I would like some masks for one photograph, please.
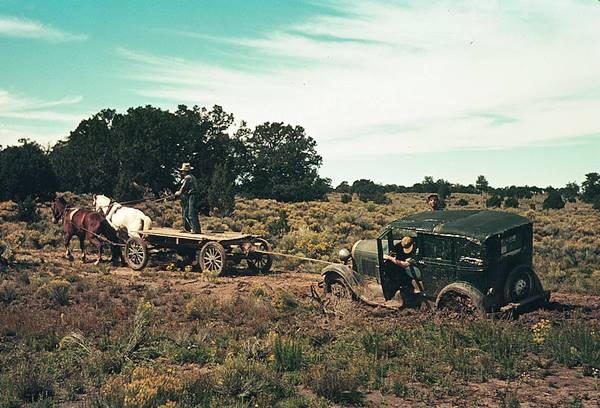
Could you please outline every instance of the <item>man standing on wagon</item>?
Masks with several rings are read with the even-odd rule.
[[[191,170],[194,168],[188,163],[183,163],[179,171],[181,174],[182,179],[180,188],[174,195],[180,197],[181,201],[182,213],[184,225],[184,230],[196,234],[200,233],[201,229],[198,217],[198,200],[199,188],[197,178],[191,174]]]

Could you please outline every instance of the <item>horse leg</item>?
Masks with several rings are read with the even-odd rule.
[[[88,240],[97,248],[99,253],[98,258],[95,262],[94,265],[98,265],[100,263],[102,256],[103,248],[103,244],[99,239],[94,236],[90,234],[88,234]]]
[[[64,257],[71,261],[73,260],[73,257],[70,250],[70,242],[72,238],[72,233],[68,232],[70,233],[66,233],[64,243],[66,251]]]
[[[82,253],[81,257],[82,261],[82,263],[85,263],[86,259],[85,246],[85,238],[82,234],[80,237],[79,235],[80,248]]]

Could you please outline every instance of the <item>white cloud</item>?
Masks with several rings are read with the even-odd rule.
[[[119,54],[130,63],[127,76],[141,84],[135,93],[160,100],[205,105],[220,104],[252,124],[268,121],[283,121],[302,125],[319,141],[319,150],[326,158],[448,150],[466,148],[498,148],[545,143],[551,140],[600,133],[600,123],[596,120],[600,105],[600,86],[600,6],[595,2],[564,0],[523,2],[485,2],[473,1],[426,2],[340,1],[332,3],[342,14],[317,16],[284,30],[271,32],[258,39],[230,38],[222,41],[249,50],[248,69],[229,68],[212,61],[179,59],[120,49]]]
[[[16,143],[20,138],[27,138],[45,143],[53,142],[67,136],[63,128],[73,128],[89,113],[74,113],[70,110],[82,101],[82,96],[71,96],[53,100],[45,100],[17,95],[0,88],[0,145],[8,145]],[[59,111],[66,108],[69,112]]]
[[[0,36],[18,38],[37,39],[52,42],[61,42],[86,40],[88,36],[84,34],[74,34],[63,31],[33,20],[8,16],[0,16]]]

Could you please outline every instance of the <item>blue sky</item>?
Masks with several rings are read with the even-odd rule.
[[[287,1],[38,1],[0,0],[0,145],[10,145],[24,136],[48,145],[65,138],[80,120],[108,106],[122,111],[131,106],[150,104],[172,110],[179,104],[207,106],[218,104],[253,126],[268,120],[302,125],[317,141],[324,163],[321,173],[337,182],[365,177],[384,183],[413,184],[427,175],[470,184],[481,173],[494,185],[561,185],[569,181],[582,181],[586,172],[600,171],[600,4],[594,0],[496,1],[349,1],[345,0]]]

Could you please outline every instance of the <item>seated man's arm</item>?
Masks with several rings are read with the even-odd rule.
[[[396,265],[405,269],[409,267],[410,265],[411,264],[407,261],[400,260],[395,258],[395,257],[389,255],[385,255],[383,256],[384,260],[387,260],[395,264]]]

